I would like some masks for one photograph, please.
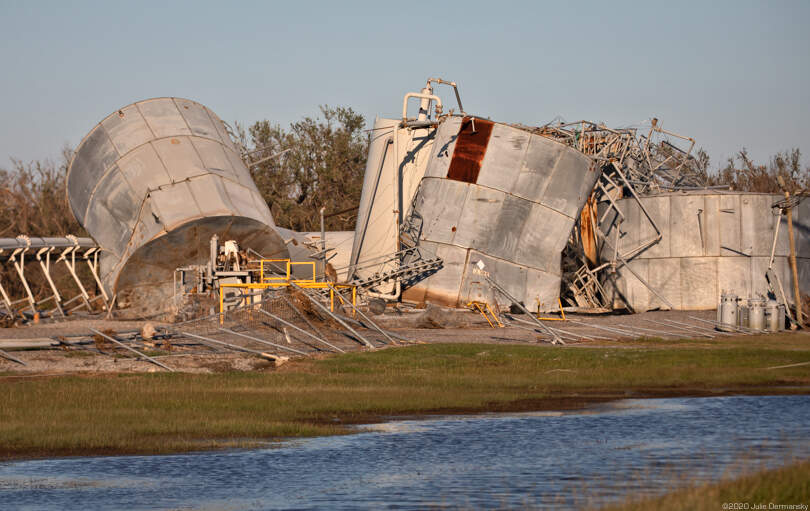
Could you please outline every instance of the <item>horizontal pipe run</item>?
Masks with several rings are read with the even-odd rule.
[[[681,331],[691,335],[696,335],[708,338],[714,338],[714,336],[709,334],[704,333],[700,333],[682,326],[673,325],[668,323],[647,319],[643,319],[643,320],[651,323],[669,327],[670,328],[674,328]]]
[[[267,359],[273,359],[273,357],[266,353],[237,345],[202,336],[182,331],[178,331],[179,334],[199,340],[204,344],[211,343],[229,348],[230,350],[245,352],[255,354]]]
[[[303,355],[307,355],[307,353],[293,348],[287,347],[270,342],[260,338],[241,333],[225,328],[219,328],[219,330],[230,334],[235,335],[274,347],[278,349],[289,351],[298,354]]]
[[[285,325],[290,327],[299,332],[319,342],[320,342],[341,353],[345,353],[343,350],[335,346],[323,339],[310,333],[287,321],[273,314],[263,310],[259,308],[259,312],[260,312],[275,320],[276,320]]]
[[[374,345],[355,330],[336,314],[309,294],[305,289],[292,282],[291,281],[290,285],[301,292],[305,296],[306,296],[311,303],[340,324],[354,335],[364,344],[371,349],[376,349]]]
[[[634,325],[633,329],[637,330],[650,332],[655,334],[669,337],[678,338],[682,336],[682,334],[677,332],[673,332],[659,329],[654,329],[635,326]]]
[[[21,360],[13,356],[2,350],[0,350],[0,356],[9,360],[15,362],[24,366],[28,365],[27,364]]]
[[[346,303],[358,314],[364,319],[376,330],[388,339],[392,344],[396,344],[393,338],[390,337],[386,331],[381,328],[374,322],[364,313],[355,306],[351,301],[352,300],[344,299],[339,290],[327,283],[328,288],[340,297],[340,299]]]
[[[614,333],[621,335],[630,336],[637,336],[638,334],[634,332],[613,327],[607,327],[593,324],[582,321],[569,318],[569,321],[576,323],[585,325],[594,328]]]
[[[719,322],[707,320],[690,316],[688,317],[691,319],[695,319],[695,320],[715,325],[716,327],[729,328],[738,332],[746,334],[762,333],[766,332],[763,330],[757,330],[744,327],[740,327],[735,325],[730,325]]]
[[[529,331],[535,334],[542,334],[544,332],[541,332],[534,326],[530,328],[530,327],[525,326],[517,324],[508,324],[507,326]],[[540,335],[540,339],[546,342],[552,342],[548,339]]]
[[[151,357],[128,346],[114,338],[95,329],[91,328],[89,330],[94,333],[136,354],[141,358],[146,360],[167,370],[170,372],[174,372],[174,370]]]
[[[713,330],[703,327],[695,325],[692,325],[685,323],[678,322],[667,318],[663,318],[662,321],[673,324],[682,326],[689,329],[701,332],[705,332],[713,338],[718,335],[722,335],[727,336],[731,334],[725,332]]]

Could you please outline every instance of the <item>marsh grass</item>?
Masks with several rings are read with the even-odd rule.
[[[628,346],[621,349],[469,344],[432,344],[294,361],[270,372],[199,374],[159,373],[0,379],[0,457],[43,456],[99,453],[166,453],[249,444],[253,440],[340,434],[352,431],[346,424],[370,422],[390,415],[573,408],[596,401],[627,396],[708,395],[719,392],[806,392],[810,379],[810,365],[769,371],[761,368],[810,361],[810,342],[803,340],[782,345],[773,338],[765,344],[736,347]]]
[[[798,461],[781,468],[751,472],[742,476],[713,483],[703,484],[692,484],[659,497],[639,499],[630,499],[618,505],[605,507],[600,509],[615,511],[637,511],[653,509],[666,511],[687,509],[697,511],[713,511],[725,509],[722,505],[735,503],[740,505],[735,509],[755,509],[757,505],[762,505],[761,509],[781,509],[771,506],[810,504],[810,461]]]

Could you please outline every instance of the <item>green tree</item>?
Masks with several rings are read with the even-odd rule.
[[[323,207],[327,215],[353,208],[359,203],[368,148],[368,137],[363,130],[365,119],[350,108],[321,106],[321,118],[306,117],[302,120],[291,124],[288,131],[266,120],[257,122],[250,127],[248,149],[252,175],[257,186],[267,202],[277,225],[301,231],[314,231],[320,228],[319,210]],[[328,230],[350,230],[354,228],[354,211],[328,217],[325,225]],[[244,132],[240,136],[246,143],[248,136]]]

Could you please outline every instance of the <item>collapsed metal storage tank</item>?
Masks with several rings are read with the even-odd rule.
[[[722,291],[729,291],[743,298],[767,293],[768,285],[765,276],[773,246],[777,215],[773,213],[771,205],[784,197],[779,195],[744,192],[723,192],[710,190],[681,192],[641,197],[639,202],[631,198],[615,200],[620,216],[606,203],[600,203],[600,229],[622,255],[658,236],[644,209],[661,232],[661,240],[628,261],[630,268],[677,309],[688,310],[717,309]],[[608,279],[607,288],[615,307],[622,307],[626,304],[637,312],[667,306],[625,267],[620,266],[613,279]],[[803,202],[793,212],[800,290],[810,289],[810,204]],[[793,303],[792,280],[789,264],[789,248],[786,218],[782,215],[775,250],[773,268],[781,282],[788,300]],[[601,260],[609,263],[613,249],[602,251]]]
[[[154,303],[170,295],[174,270],[183,265],[204,263],[208,258],[210,236],[217,234],[223,239],[232,239],[268,257],[285,258],[288,253],[283,241],[276,231],[272,216],[222,122],[211,110],[191,100],[168,97],[140,101],[117,110],[100,122],[80,143],[69,166],[67,178],[67,195],[73,214],[103,250],[100,266],[100,278],[109,292],[118,294],[119,305]]]
[[[428,302],[462,307],[489,286],[482,277],[489,276],[530,309],[557,309],[561,277],[561,254],[573,227],[599,175],[591,159],[580,151],[525,129],[473,117],[448,117],[438,127],[431,156],[415,197],[411,212],[421,224],[420,246],[434,251],[444,261],[444,269],[404,292],[403,299],[416,302]],[[508,300],[501,295],[498,301],[508,305]]]

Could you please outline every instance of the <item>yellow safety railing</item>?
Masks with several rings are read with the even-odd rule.
[[[316,283],[316,267],[315,262],[287,262],[287,278],[289,279],[292,272],[293,266],[311,266],[312,272],[312,277],[309,279],[293,279],[292,282],[300,285],[310,283]]]
[[[329,289],[330,297],[330,310],[335,311],[335,289],[351,289],[351,297],[352,305],[356,307],[357,291],[356,286],[347,284],[338,284],[327,282],[318,282],[316,278],[316,267],[315,262],[292,262],[288,259],[261,259],[260,264],[260,282],[254,283],[223,283],[219,285],[219,294],[220,324],[224,323],[225,303],[225,294],[227,289],[254,290],[264,290],[270,288],[288,287],[293,284],[306,289]],[[265,277],[264,268],[267,263],[268,267],[272,263],[284,263],[286,267],[286,276]],[[312,265],[312,277],[305,279],[292,279],[292,272],[293,266]],[[249,301],[247,305],[258,303],[255,296],[250,296],[243,299]],[[341,304],[347,302],[341,294],[337,292],[337,298]],[[356,315],[353,309],[352,316]]]
[[[491,328],[495,328],[498,327],[503,328],[504,326],[500,321],[495,313],[493,312],[488,303],[484,302],[476,301],[472,301],[467,304],[467,306],[473,309],[478,311],[487,321]],[[489,316],[490,314],[493,320],[490,320]]]
[[[558,304],[561,317],[557,318],[558,317],[541,317],[539,314],[539,309],[538,312],[537,319],[541,320],[558,321],[566,321],[566,320],[563,308],[560,300],[558,297]],[[540,306],[540,304],[539,303],[538,306],[538,310]]]
[[[260,262],[260,283],[282,281],[286,281],[290,279],[290,259],[262,259]],[[286,268],[286,276],[273,276],[265,277],[265,264],[271,265],[273,263],[282,263],[281,267]],[[278,265],[272,265],[274,266],[278,269]]]
[[[333,284],[330,288],[330,310],[334,312],[335,300],[334,300],[336,295],[335,290],[346,289],[351,288],[351,297],[352,305],[356,307],[356,302],[357,290],[356,286],[352,285],[344,284]],[[340,293],[336,293],[341,305],[345,303],[344,297]],[[356,313],[353,307],[352,310],[352,316],[354,317]]]

